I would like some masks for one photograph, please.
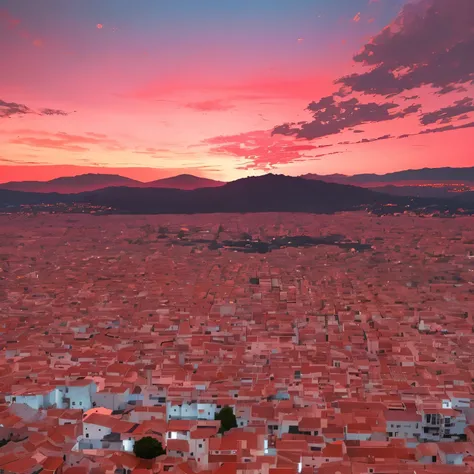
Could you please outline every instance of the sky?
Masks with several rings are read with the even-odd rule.
[[[413,168],[474,165],[474,2],[470,0],[257,0],[0,0],[0,181],[43,180],[92,172],[116,173],[144,181],[185,173],[226,181],[271,172],[285,175],[384,172]]]

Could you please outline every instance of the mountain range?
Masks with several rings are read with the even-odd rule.
[[[45,182],[37,181],[21,181],[4,183],[0,184],[0,189],[40,193],[50,193],[71,194],[97,190],[109,187],[125,186],[130,187],[165,188],[169,188],[187,190],[192,190],[205,187],[212,187],[223,186],[224,182],[194,176],[187,174],[183,174],[176,176],[157,180],[149,182],[143,182],[129,178],[114,174],[96,174],[90,173],[71,177],[60,177]]]
[[[416,170],[405,170],[381,175],[375,174],[359,174],[351,176],[342,174],[321,175],[317,174],[307,174],[299,177],[309,180],[316,180],[331,183],[351,185],[376,189],[381,192],[395,195],[429,197],[449,197],[456,193],[474,190],[474,167],[464,168],[445,168],[427,168]],[[25,181],[11,182],[0,184],[0,189],[4,189],[30,192],[71,194],[92,191],[113,186],[149,188],[167,188],[189,190],[224,186],[226,182],[185,174],[148,182],[143,182],[118,175],[101,173],[102,174],[86,174],[70,177],[62,177],[43,182],[39,181]]]
[[[72,205],[81,204],[111,209],[120,213],[198,213],[221,212],[301,212],[328,213],[372,207],[382,209],[389,204],[402,210],[435,206],[453,209],[460,207],[470,209],[474,204],[474,189],[469,184],[469,179],[474,178],[474,168],[457,169],[453,168],[412,170],[384,175],[373,174],[352,176],[338,175],[323,176],[307,175],[296,177],[270,174],[262,176],[245,178],[227,183],[189,175],[182,175],[145,183],[117,175],[91,174],[59,178],[45,182],[17,182],[0,185],[0,208],[4,209],[22,205]],[[448,178],[443,186],[436,180],[433,185],[419,185],[423,178],[435,179],[437,175]],[[412,182],[411,186],[396,186],[389,179]],[[453,178],[462,174],[465,178],[462,184],[453,184]],[[369,184],[385,182],[385,187]]]
[[[259,212],[303,212],[326,213],[358,209],[363,206],[388,203],[394,201],[401,203],[409,202],[407,198],[401,197],[394,198],[365,188],[270,174],[262,176],[245,178],[219,186],[188,190],[165,188],[118,186],[73,194],[39,193],[0,189],[0,208],[23,205],[54,204],[84,204],[114,209],[116,212],[138,214],[174,213]]]
[[[474,183],[474,167],[457,168],[445,167],[435,168],[411,169],[388,173],[379,175],[374,173],[358,174],[352,176],[341,174],[324,175],[314,174],[308,174],[300,176],[306,179],[310,179],[323,180],[329,182],[336,182],[342,184],[349,184],[369,186],[377,186],[391,184],[409,184],[414,182],[429,183],[466,183],[470,182]]]

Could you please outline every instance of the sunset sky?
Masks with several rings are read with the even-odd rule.
[[[182,173],[227,180],[270,172],[297,175],[307,173],[381,173],[410,168],[449,166],[474,166],[474,1],[468,0],[225,0],[0,0],[0,182],[15,180],[43,180],[88,172],[117,173],[145,181]]]

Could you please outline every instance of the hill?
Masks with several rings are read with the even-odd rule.
[[[310,174],[302,175],[301,178],[344,184],[350,184],[368,187],[372,187],[386,185],[396,185],[400,186],[418,183],[445,183],[449,184],[456,183],[470,183],[474,182],[474,167],[457,168],[445,167],[439,168],[429,168],[404,170],[385,174],[375,174],[373,173],[359,174],[351,176],[339,174],[326,175]]]
[[[189,174],[185,174],[144,183],[133,179],[114,174],[96,174],[91,173],[70,177],[62,177],[51,180],[45,182],[35,181],[11,182],[0,184],[0,189],[4,189],[27,192],[73,194],[96,190],[111,187],[139,187],[170,188],[186,190],[191,190],[208,187],[216,187],[224,185],[224,182],[194,176]]]
[[[220,181],[218,181],[206,178],[198,177],[188,174],[182,174],[173,177],[161,179],[146,183],[142,186],[160,188],[170,188],[186,190],[192,190],[211,187],[220,187],[227,183]]]
[[[294,212],[327,213],[357,209],[372,205],[382,205],[395,202],[401,205],[414,201],[403,197],[395,197],[358,187],[270,174],[258,177],[245,178],[215,188],[204,188],[188,191],[179,189],[127,187],[112,187],[83,193],[63,195],[30,193],[23,193],[3,190],[0,194],[0,205],[37,203],[42,202],[48,203],[55,202],[90,204],[95,206],[112,207],[116,212],[137,214],[184,213],[267,212]]]
[[[142,186],[141,182],[118,175],[110,174],[94,174],[90,173],[71,177],[62,177],[51,180],[45,182],[35,181],[11,182],[0,184],[0,189],[6,189],[15,191],[19,191],[41,193],[55,193],[68,194],[79,193],[114,186]]]

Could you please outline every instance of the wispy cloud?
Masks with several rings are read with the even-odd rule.
[[[97,146],[110,151],[120,151],[125,149],[120,143],[115,140],[104,135],[91,136],[91,133],[82,135],[70,134],[62,132],[53,133],[41,131],[23,130],[21,135],[9,140],[9,143],[28,146],[34,148],[42,148],[59,149],[74,152],[84,152],[89,150],[90,146]]]
[[[262,130],[227,136],[217,136],[203,141],[203,144],[209,146],[209,152],[213,154],[220,154],[242,159],[246,160],[245,164],[237,169],[249,169],[268,171],[280,165],[287,164],[299,161],[307,161],[336,153],[328,153],[313,155],[309,153],[322,148],[326,148],[333,145],[318,145],[291,138],[280,136],[275,136],[268,130]]]
[[[192,102],[188,103],[184,106],[187,108],[202,112],[218,112],[227,111],[235,108],[235,105],[225,102],[221,100],[206,100],[208,101]]]
[[[46,116],[55,116],[53,115],[65,116],[69,115],[69,113],[60,109],[48,108],[40,108],[39,110],[35,110],[23,104],[15,102],[8,102],[4,100],[0,99],[0,118],[10,118],[14,116],[23,116],[29,114],[41,115]]]

